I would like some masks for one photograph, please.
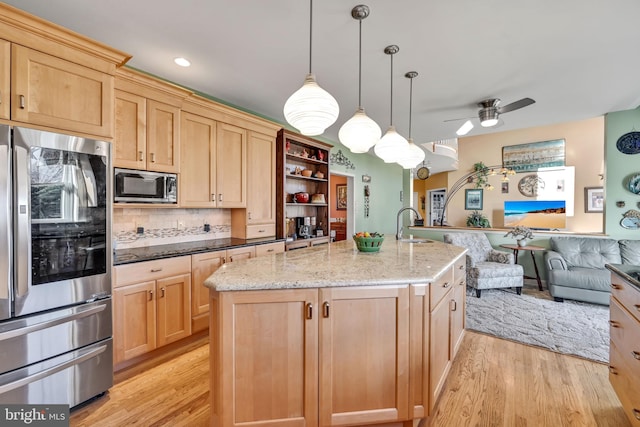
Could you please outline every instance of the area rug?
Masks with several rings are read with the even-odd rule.
[[[609,356],[609,307],[605,306],[566,300],[563,304],[553,301],[547,290],[539,291],[536,285],[524,284],[522,295],[517,295],[513,289],[503,289],[483,290],[481,298],[477,298],[474,291],[468,288],[467,297],[466,328],[505,339],[545,348],[560,353],[573,355],[608,364]]]

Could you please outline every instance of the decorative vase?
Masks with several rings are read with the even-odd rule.
[[[524,239],[518,239],[517,242],[518,246],[523,247],[527,246],[528,242],[528,239],[522,238]]]

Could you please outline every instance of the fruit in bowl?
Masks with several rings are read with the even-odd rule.
[[[359,251],[364,252],[378,252],[384,240],[384,236],[377,232],[371,232],[364,231],[353,234],[353,238]]]

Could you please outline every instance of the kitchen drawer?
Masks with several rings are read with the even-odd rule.
[[[635,378],[640,378],[640,323],[633,317],[628,312],[615,298],[612,298],[610,308],[610,340],[615,343],[622,357],[630,370],[630,374]]]
[[[248,239],[266,237],[271,237],[275,236],[276,232],[276,227],[274,222],[270,224],[266,224],[248,225],[246,227],[246,238]]]
[[[454,271],[454,283],[459,284],[463,281],[462,285],[466,283],[466,256],[462,256],[455,262],[453,267]]]
[[[631,285],[614,273],[611,274],[612,286],[612,296],[616,298],[639,322],[640,320],[640,290]]]
[[[143,281],[152,281],[162,278],[191,273],[191,256],[183,256],[179,257],[169,258],[115,266],[114,269],[114,287],[119,287]]]
[[[617,395],[632,426],[640,426],[640,385],[637,380],[638,377],[633,375],[625,361],[625,357],[612,341],[610,349],[610,356],[609,379]]]
[[[429,287],[430,291],[430,310],[433,310],[447,293],[452,289],[453,279],[453,267],[451,267],[439,278],[433,282],[431,282]]]
[[[285,249],[284,242],[275,242],[273,243],[256,245],[255,251],[256,253],[256,257],[272,254],[283,253]]]

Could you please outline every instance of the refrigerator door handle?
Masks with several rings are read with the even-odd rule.
[[[17,380],[6,384],[0,385],[0,394],[2,394],[34,382],[51,375],[95,357],[102,353],[107,349],[107,345],[101,345],[100,347],[67,361],[43,370],[36,373]]]
[[[107,308],[107,304],[103,304],[88,308],[90,309],[79,307],[77,311],[69,315],[65,315],[54,319],[48,319],[48,320],[24,327],[18,328],[4,332],[0,332],[0,342],[24,335],[61,324],[87,317],[103,311]]]
[[[4,224],[0,229],[0,319],[7,319],[11,317],[11,294],[13,254],[12,253],[12,228],[6,225],[11,224],[11,179],[10,132],[10,128],[5,125],[0,125],[0,224]]]
[[[29,147],[23,142],[21,138],[16,137],[14,140],[14,163],[15,188],[16,190],[15,196],[14,213],[16,228],[15,233],[15,251],[14,256],[15,258],[16,280],[17,297],[24,297],[28,293],[32,282],[31,275],[32,265],[30,215],[29,208],[30,189],[29,162]]]

